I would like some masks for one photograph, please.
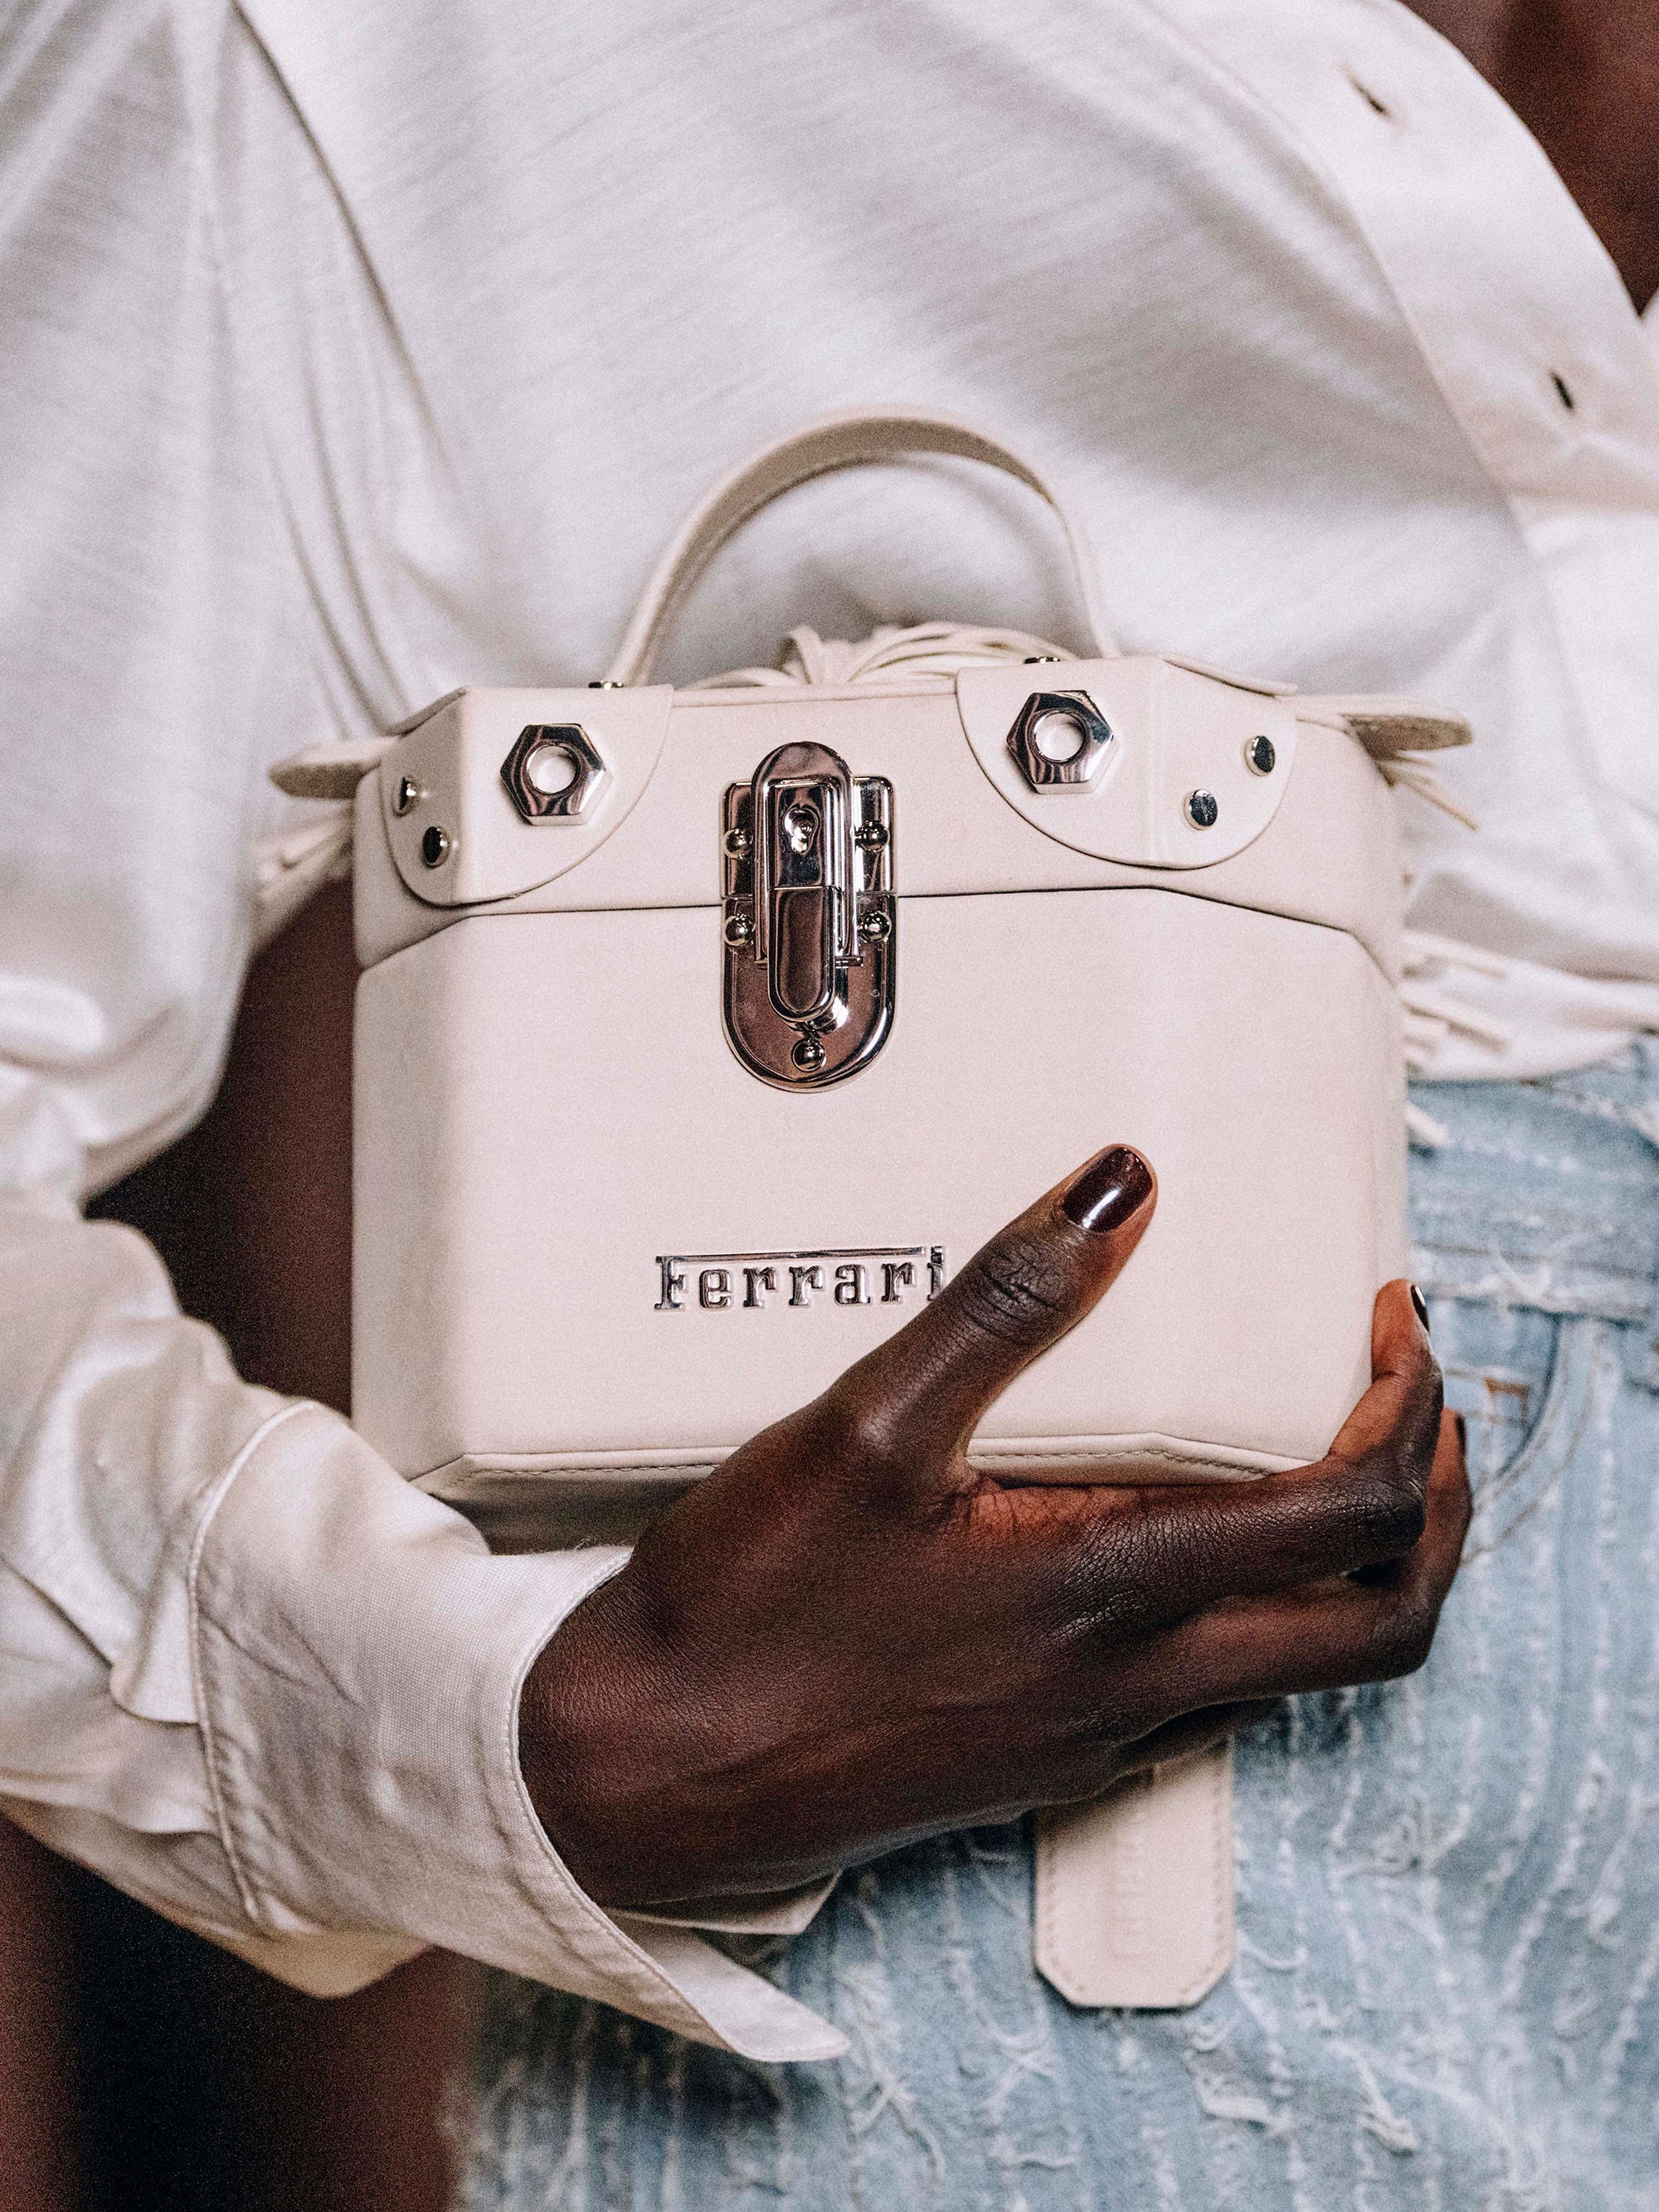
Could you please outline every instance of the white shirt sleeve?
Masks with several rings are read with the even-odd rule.
[[[459,1515],[410,1488],[338,1416],[243,1382],[212,1331],[181,1316],[155,1251],[131,1231],[82,1218],[82,1202],[187,1127],[211,1096],[246,956],[254,836],[270,823],[265,763],[308,738],[348,733],[326,665],[331,624],[267,469],[220,282],[212,188],[198,126],[226,28],[217,9],[146,0],[123,10],[59,0],[9,26],[0,255],[8,311],[0,372],[9,458],[0,479],[0,1802],[13,1820],[166,1914],[308,1990],[343,1992],[434,1942],[761,2058],[833,2057],[843,2039],[687,1928],[606,1914],[584,1895],[551,1849],[523,1789],[514,1732],[523,1674],[558,1622],[625,1556],[612,1547],[497,1559]]]

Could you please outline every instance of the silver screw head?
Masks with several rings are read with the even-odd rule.
[[[725,834],[724,845],[726,853],[735,858],[745,857],[752,848],[752,836],[747,829],[738,826],[730,830]]]
[[[823,1066],[826,1057],[825,1048],[816,1035],[809,1034],[801,1037],[793,1049],[791,1056],[793,1064],[804,1073],[816,1072]]]
[[[451,850],[451,841],[447,832],[435,823],[427,829],[422,836],[421,854],[424,865],[429,868],[436,868],[447,859]]]
[[[860,848],[878,848],[888,843],[889,833],[884,824],[876,820],[869,820],[860,823],[854,833],[854,842]]]
[[[752,942],[755,935],[755,922],[750,914],[737,910],[726,918],[723,933],[725,942],[734,948],[747,945]]]
[[[1252,773],[1262,776],[1271,774],[1276,766],[1276,749],[1271,738],[1264,734],[1258,734],[1248,738],[1244,749],[1246,765]]]
[[[1188,821],[1195,829],[1206,830],[1215,825],[1218,818],[1219,808],[1214,794],[1207,790],[1200,788],[1189,792],[1184,802],[1184,811]]]
[[[392,799],[392,811],[399,817],[406,816],[413,808],[422,795],[421,788],[413,778],[406,775],[398,780]]]
[[[891,918],[884,908],[872,908],[860,916],[859,924],[860,933],[866,939],[874,942],[883,941],[890,935],[892,926]]]

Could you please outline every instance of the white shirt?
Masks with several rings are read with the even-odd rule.
[[[491,1559],[464,1522],[404,1485],[337,1417],[241,1382],[210,1333],[179,1316],[154,1252],[78,1206],[184,1128],[211,1095],[253,927],[257,842],[308,823],[268,787],[269,763],[319,738],[366,736],[455,684],[579,682],[602,668],[661,541],[705,483],[757,442],[837,407],[891,400],[967,416],[1054,470],[1089,523],[1121,639],[1327,690],[1402,690],[1468,713],[1479,743],[1447,771],[1484,826],[1470,836],[1407,798],[1415,924],[1504,958],[1426,957],[1417,1048],[1437,1074],[1533,1073],[1595,1058],[1658,1018],[1659,365],[1611,264],[1525,129],[1455,52],[1394,0],[768,1],[726,9],[650,0],[550,11],[526,0],[11,0],[1,48],[0,738],[0,1799],[17,1820],[157,1907],[308,1989],[345,1990],[435,1942],[764,2057],[832,2054],[837,2036],[690,1929],[601,1912],[550,1851],[517,1776],[513,1717],[525,1667],[617,1551]],[[970,469],[931,465],[810,486],[730,549],[681,624],[671,677],[762,659],[795,622],[842,636],[934,615],[1075,636],[1060,550],[1034,501]]]

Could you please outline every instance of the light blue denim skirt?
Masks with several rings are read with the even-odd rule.
[[[847,2033],[852,2051],[837,2063],[769,2068],[713,2052],[597,2006],[495,1977],[465,2118],[465,2205],[513,2212],[1346,2212],[1354,2206],[1428,2212],[1655,2212],[1659,2198],[1659,1048],[1645,1044],[1599,1068],[1535,1085],[1437,1086],[1421,1097],[1450,1141],[1413,1160],[1414,1255],[1453,1405],[1466,1413],[1477,1507],[1464,1565],[1426,1669],[1404,1682],[1291,1700],[1237,1747],[1238,1961],[1228,1979],[1194,2011],[1161,2015],[1073,2010],[1030,1966],[1031,1848],[1024,1826],[982,1829],[906,1850],[845,1878],[809,1933],[744,1954]]]

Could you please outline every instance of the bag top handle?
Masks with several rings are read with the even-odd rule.
[[[714,555],[738,528],[786,491],[821,474],[917,455],[939,455],[980,461],[1009,474],[1037,493],[1055,513],[1065,532],[1096,653],[1105,657],[1116,650],[1104,617],[1093,565],[1081,527],[1037,471],[1000,442],[952,417],[889,409],[851,410],[825,418],[757,451],[712,488],[685,520],[646,585],[605,678],[607,684],[630,685],[648,680],[663,632]]]

